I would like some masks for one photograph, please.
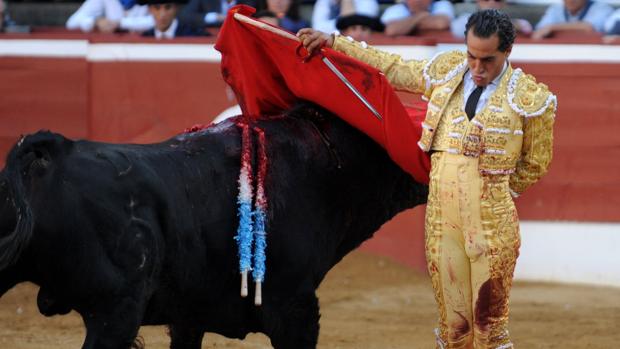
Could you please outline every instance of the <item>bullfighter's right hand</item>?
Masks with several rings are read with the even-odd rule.
[[[310,54],[324,46],[327,47],[332,47],[334,40],[334,36],[315,30],[311,28],[304,28],[298,31],[297,36],[301,42],[308,52]]]

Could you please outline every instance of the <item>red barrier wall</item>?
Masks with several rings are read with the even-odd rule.
[[[90,64],[89,78],[90,84],[89,112],[90,118],[89,137],[96,140],[112,142],[127,142],[144,143],[164,140],[195,124],[202,123],[208,124],[219,112],[236,103],[227,97],[225,84],[219,70],[219,64],[191,62],[180,63],[176,62],[99,62]]]
[[[620,64],[565,64],[516,64],[541,81],[545,82],[558,97],[558,108],[555,127],[554,156],[548,175],[521,199],[517,200],[520,215],[526,219],[545,220],[608,221],[620,221],[618,210],[620,206],[620,138],[620,98]]]
[[[84,138],[88,136],[87,126],[88,120],[87,106],[88,102],[87,92],[88,82],[88,65],[85,59],[70,59],[10,57],[0,57],[0,163],[4,163],[5,155],[21,134],[27,134],[42,129],[58,130],[68,137],[75,138]]]

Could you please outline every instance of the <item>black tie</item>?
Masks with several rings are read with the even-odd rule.
[[[467,103],[466,101],[465,111],[470,121],[473,117],[474,117],[476,112],[476,108],[482,92],[485,88],[482,86],[477,86],[475,90],[472,92],[468,98]]]

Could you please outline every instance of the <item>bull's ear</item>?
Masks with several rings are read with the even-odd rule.
[[[59,134],[55,134],[47,131],[40,131],[35,134],[28,136],[19,141],[16,147],[15,156],[24,174],[35,175],[33,176],[41,175],[51,166],[52,161],[70,148],[71,142]]]
[[[30,177],[35,176],[39,176],[43,175],[49,166],[51,161],[51,157],[48,151],[42,148],[35,147],[31,147],[28,151],[23,152],[21,160],[22,162],[23,174]]]

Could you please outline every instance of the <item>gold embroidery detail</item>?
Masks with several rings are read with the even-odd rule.
[[[428,68],[428,74],[431,79],[436,81],[440,81],[444,79],[449,73],[458,68],[459,65],[463,63],[466,58],[465,54],[460,51],[452,51],[441,54],[437,56],[435,60],[431,62]]]
[[[535,78],[531,75],[522,73],[517,82],[515,90],[515,102],[517,107],[529,114],[531,113],[535,113],[546,107],[547,100],[551,97],[551,93],[546,85],[542,83],[537,83]]]

